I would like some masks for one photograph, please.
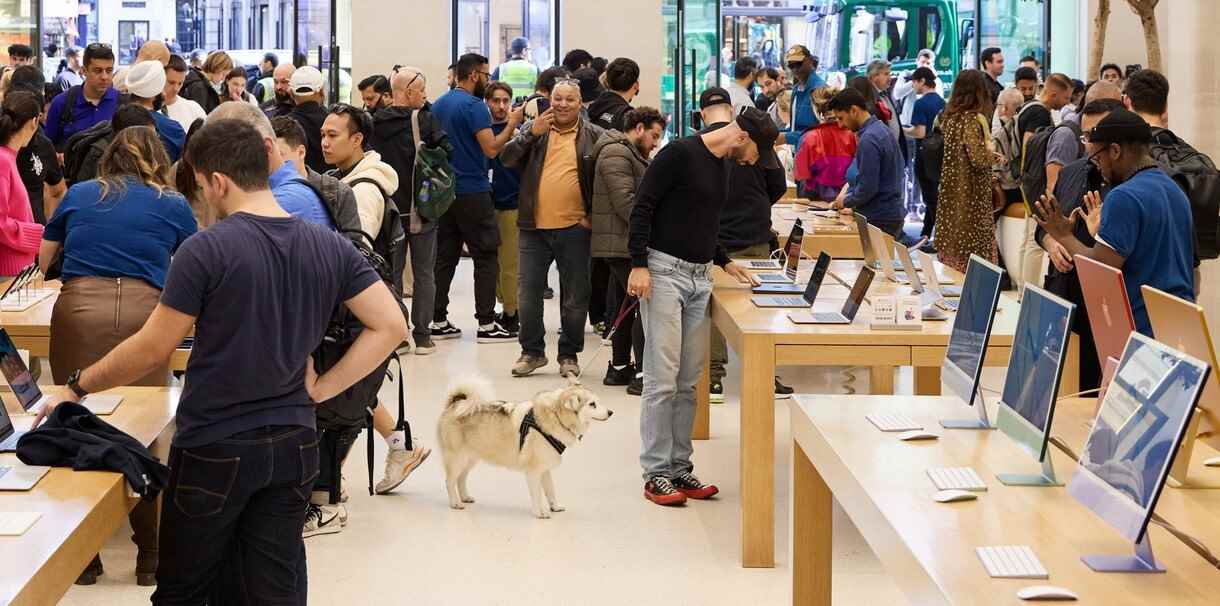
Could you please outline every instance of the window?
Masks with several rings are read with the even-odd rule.
[[[118,64],[129,64],[133,62],[141,45],[149,39],[149,21],[118,21],[118,34],[115,49]]]
[[[908,11],[905,9],[877,7],[858,7],[851,19],[851,43],[850,54],[852,66],[862,66],[874,59],[880,58],[892,62],[907,59],[909,46],[908,41]]]
[[[452,49],[453,58],[468,53],[478,53],[489,58],[492,69],[509,58],[511,43],[515,38],[524,37],[529,41],[525,57],[541,69],[557,64],[561,57],[557,50],[557,12],[558,0],[453,0],[454,35]]]

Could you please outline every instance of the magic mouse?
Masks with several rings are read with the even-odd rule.
[[[962,490],[952,489],[937,491],[932,497],[936,502],[943,503],[949,503],[963,501],[968,501],[977,499],[977,493]]]
[[[1022,588],[1017,593],[1017,597],[1023,600],[1071,601],[1077,600],[1078,596],[1070,590],[1061,587],[1045,585],[1040,585]]]
[[[914,430],[905,432],[899,435],[898,439],[902,441],[911,441],[934,440],[938,439],[940,435],[922,430]]]

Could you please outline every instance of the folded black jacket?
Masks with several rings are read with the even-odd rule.
[[[24,435],[18,440],[17,455],[24,464],[72,468],[78,471],[104,470],[122,473],[132,488],[146,500],[153,500],[169,481],[169,468],[162,464],[138,440],[105,422],[83,405],[65,401],[53,410],[39,428]]]

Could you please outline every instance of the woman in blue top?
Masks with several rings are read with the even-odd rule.
[[[55,384],[63,385],[73,371],[92,365],[121,342],[139,330],[158,303],[173,252],[196,231],[196,221],[185,198],[171,189],[171,163],[154,128],[145,126],[124,128],[106,150],[99,166],[99,178],[72,186],[45,228],[39,256],[43,271],[63,251],[62,288],[51,317],[50,361]],[[142,501],[132,513],[133,541],[138,545],[137,580],[140,585],[154,585],[157,559],[157,506]],[[132,385],[164,386],[168,383],[169,369],[163,365]],[[101,569],[96,559],[77,582],[89,583]]]

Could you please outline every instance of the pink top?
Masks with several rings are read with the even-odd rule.
[[[44,227],[34,221],[31,207],[27,192],[20,177],[16,163],[16,151],[5,145],[0,145],[0,276],[14,276],[33,262],[40,246]]]

